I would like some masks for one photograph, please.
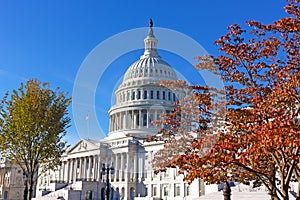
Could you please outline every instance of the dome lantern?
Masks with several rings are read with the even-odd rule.
[[[157,52],[157,44],[158,40],[154,37],[152,26],[153,28],[153,23],[152,19],[150,19],[148,35],[147,36],[144,40],[145,45],[145,49],[144,53],[141,57],[141,59],[146,58],[152,57],[156,57],[160,58],[160,57]]]

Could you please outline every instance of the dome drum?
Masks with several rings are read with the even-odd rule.
[[[150,27],[148,34],[144,41],[145,43],[145,50],[143,55],[129,67],[125,74],[122,82],[115,93],[116,99],[116,103],[109,111],[110,120],[109,133],[110,136],[119,132],[124,131],[139,135],[142,132],[153,135],[157,133],[157,127],[154,126],[152,122],[159,119],[161,114],[170,112],[173,108],[174,103],[178,100],[178,96],[175,91],[165,87],[159,86],[158,83],[163,80],[174,81],[178,79],[176,73],[168,63],[166,62],[158,55],[156,47],[158,42],[153,33],[152,27]]]

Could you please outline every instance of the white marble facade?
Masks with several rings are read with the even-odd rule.
[[[101,176],[102,164],[112,164],[115,170],[114,175],[109,175],[110,185],[110,199],[194,199],[205,193],[203,183],[199,180],[194,181],[190,186],[182,181],[183,177],[177,174],[176,169],[168,169],[167,172],[155,175],[152,170],[151,161],[156,151],[163,147],[161,142],[144,142],[146,136],[156,134],[158,129],[152,123],[153,120],[159,119],[159,115],[164,112],[169,112],[172,108],[173,104],[180,96],[168,88],[160,87],[156,84],[162,80],[177,80],[177,75],[170,65],[161,59],[157,52],[156,47],[158,42],[153,33],[152,27],[149,27],[149,31],[145,41],[145,52],[140,58],[130,66],[125,75],[123,81],[116,91],[116,103],[109,111],[110,124],[108,136],[100,141],[84,139],[81,140],[63,155],[62,165],[55,171],[48,172],[38,179],[37,188],[37,199],[105,199],[106,175]]]

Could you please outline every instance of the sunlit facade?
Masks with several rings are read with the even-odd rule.
[[[160,114],[171,111],[174,103],[181,96],[173,91],[165,87],[158,86],[158,83],[163,80],[177,80],[177,75],[170,65],[159,56],[156,47],[158,42],[154,35],[152,27],[149,27],[149,32],[145,39],[145,50],[143,55],[135,62],[130,66],[124,76],[123,81],[115,92],[116,98],[116,103],[110,109],[108,113],[110,121],[108,136],[101,141],[87,140],[83,139],[67,151],[63,156],[63,161],[58,170],[45,173],[38,179],[37,188],[37,199],[105,199],[107,182],[106,181],[107,176],[101,174],[103,164],[113,166],[115,173],[109,175],[110,199],[124,199],[128,200],[135,199],[194,199],[204,194],[204,185],[202,181],[196,180],[190,185],[184,183],[182,175],[179,176],[176,169],[168,169],[165,173],[154,174],[151,163],[155,152],[162,148],[163,142],[143,142],[147,136],[157,134],[158,128],[153,125],[151,121],[159,119]]]

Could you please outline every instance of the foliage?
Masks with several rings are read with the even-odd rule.
[[[300,72],[299,68],[300,56],[300,9],[298,0],[291,0],[285,8],[290,17],[278,20],[271,24],[265,25],[255,21],[248,21],[249,29],[243,29],[238,25],[233,25],[228,28],[229,32],[215,42],[220,46],[221,55],[214,57],[210,56],[198,57],[199,62],[196,66],[198,70],[207,69],[219,75],[225,85],[225,99],[216,100],[217,94],[222,97],[221,92],[212,88],[196,86],[182,86],[190,88],[190,92],[175,105],[174,111],[157,124],[164,124],[162,137],[165,141],[165,148],[158,153],[154,162],[156,172],[164,170],[168,167],[179,167],[181,173],[185,173],[185,180],[190,182],[196,178],[201,178],[208,183],[218,183],[224,181],[233,180],[248,183],[254,180],[254,186],[264,184],[269,191],[272,199],[288,199],[289,183],[297,177],[300,186],[299,169],[300,128],[298,121],[300,108]],[[191,143],[186,145],[179,145],[178,153],[170,158],[165,156],[170,146],[175,146],[176,141],[186,135],[196,134]],[[190,116],[189,129],[182,122],[182,116]],[[220,124],[216,128],[215,123]],[[165,163],[163,159],[169,159]]]
[[[22,169],[24,174],[28,177],[29,191],[31,191],[38,173],[38,167],[42,165],[44,170],[55,168],[60,162],[61,155],[65,150],[67,146],[66,142],[62,140],[69,126],[70,118],[66,116],[67,112],[67,108],[71,102],[71,98],[66,98],[64,92],[59,92],[59,87],[54,91],[50,89],[50,85],[46,83],[41,84],[38,80],[34,79],[28,81],[25,85],[23,84],[9,96],[8,94],[2,99],[0,118],[0,149],[3,157],[19,165]],[[31,192],[28,197],[31,198]]]

